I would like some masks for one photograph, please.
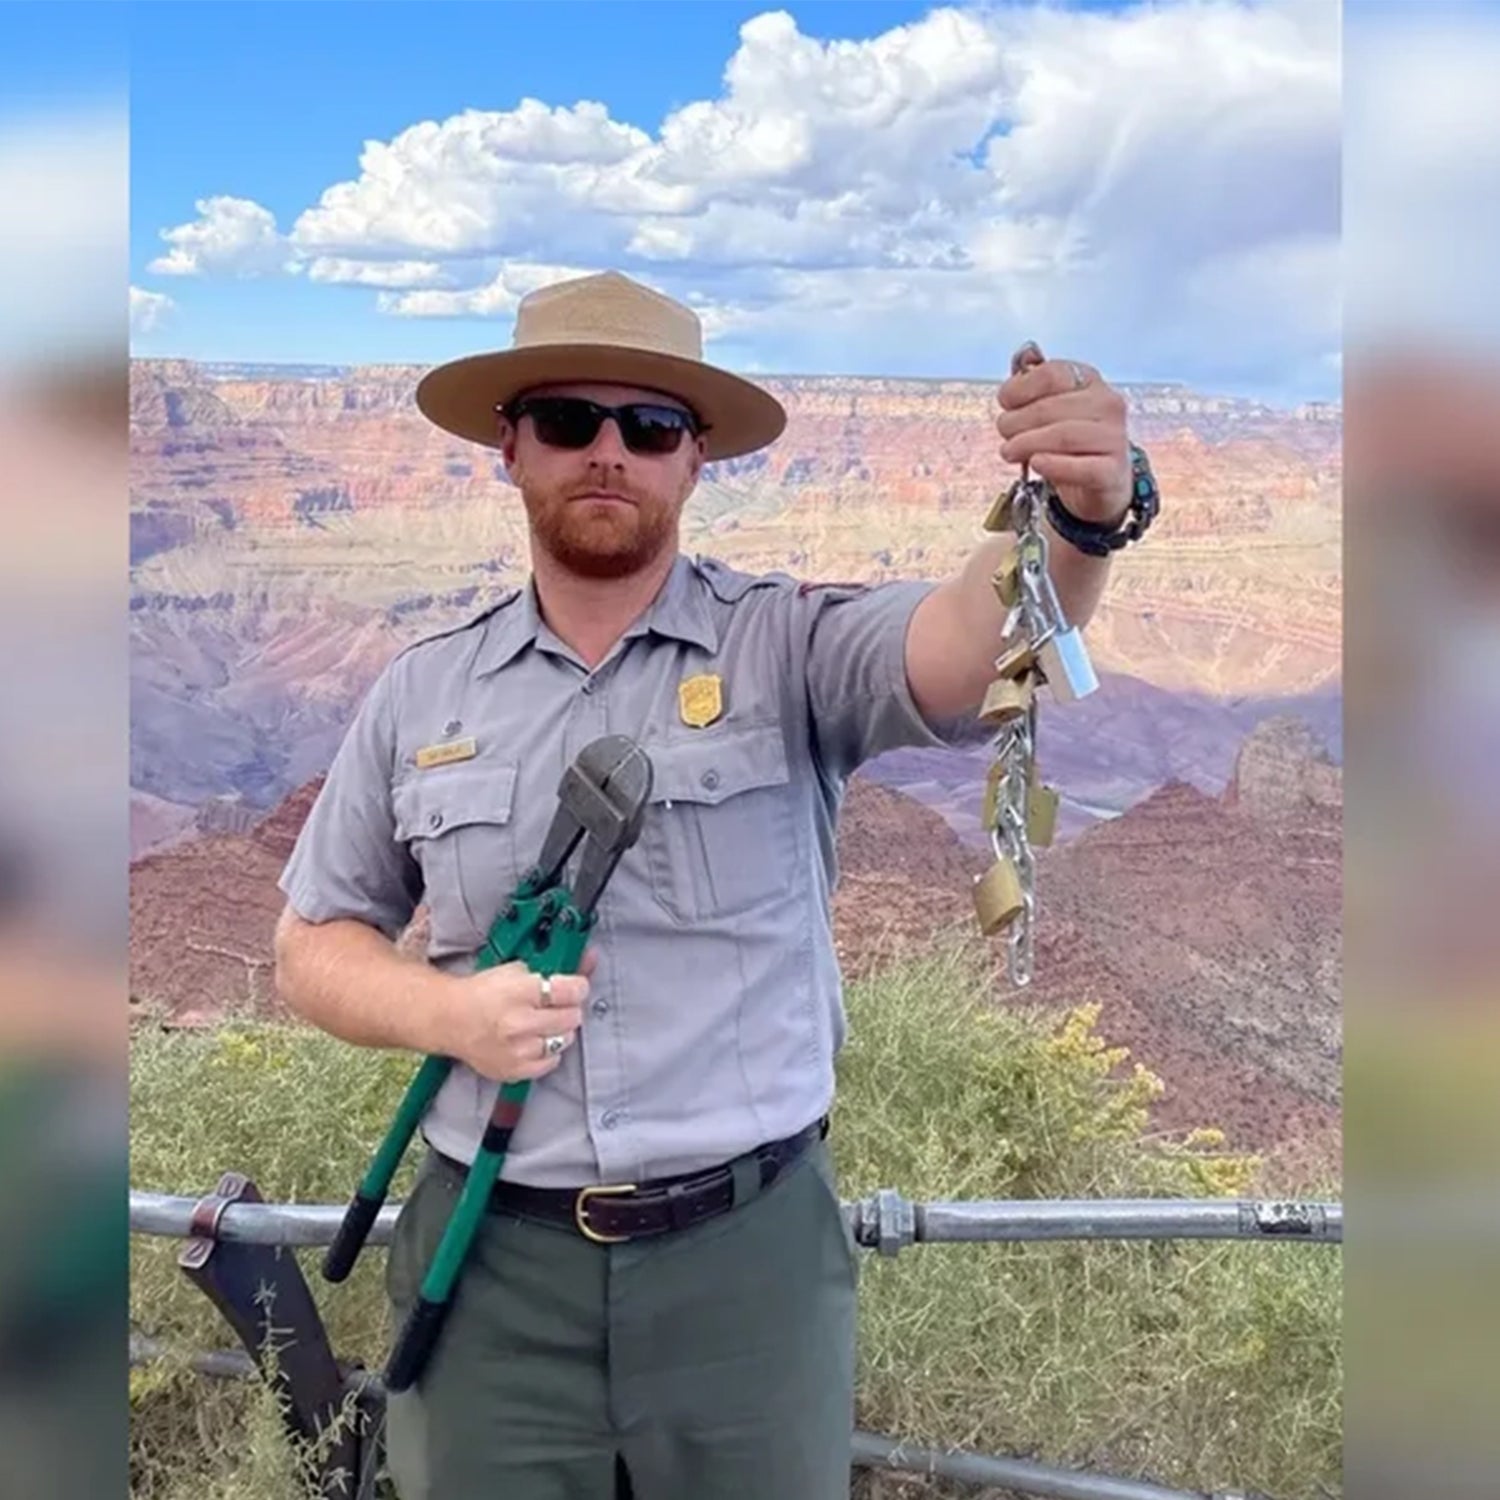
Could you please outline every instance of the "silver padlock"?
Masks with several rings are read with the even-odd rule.
[[[1074,702],[1094,692],[1099,684],[1082,637],[1076,627],[1070,627],[1053,635],[1042,648],[1039,657],[1039,665],[1047,683],[1060,702]]]

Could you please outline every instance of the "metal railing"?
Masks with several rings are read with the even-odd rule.
[[[234,1172],[222,1177],[216,1193],[203,1199],[132,1189],[129,1209],[131,1232],[186,1240],[178,1264],[220,1308],[246,1350],[199,1351],[187,1361],[199,1374],[248,1379],[265,1373],[256,1307],[269,1286],[277,1292],[278,1325],[291,1327],[296,1354],[289,1362],[279,1351],[275,1379],[283,1395],[289,1430],[308,1437],[324,1430],[351,1396],[365,1418],[324,1460],[324,1494],[371,1500],[377,1466],[370,1449],[379,1442],[378,1411],[386,1395],[377,1375],[334,1361],[319,1315],[294,1257],[278,1255],[279,1248],[329,1245],[345,1213],[345,1205],[265,1203],[250,1180]],[[1284,1243],[1342,1243],[1343,1223],[1341,1204],[1269,1200],[979,1200],[915,1202],[884,1188],[842,1207],[857,1244],[887,1258],[916,1243],[1090,1240],[1254,1240]],[[851,1446],[851,1465],[993,1486],[1048,1500],[1265,1500],[1235,1492],[1184,1491],[1146,1482],[987,1454],[940,1451],[901,1443],[879,1434],[856,1431]],[[401,1206],[393,1201],[380,1210],[367,1243],[388,1246]],[[131,1337],[132,1364],[158,1360],[166,1352],[148,1339]],[[356,1492],[345,1487],[350,1473],[362,1475]]]
[[[1287,1240],[1337,1242],[1342,1240],[1342,1204],[1269,1200],[1108,1199],[1061,1200],[970,1200],[915,1202],[887,1188],[842,1206],[857,1243],[890,1256],[912,1243],[1170,1239],[1179,1240]],[[218,1216],[218,1239],[248,1244],[314,1247],[330,1244],[346,1210],[343,1205],[229,1203]],[[130,1223],[133,1232],[170,1237],[189,1236],[199,1198],[131,1190]],[[366,1241],[372,1245],[389,1245],[400,1205],[393,1202],[383,1206]]]

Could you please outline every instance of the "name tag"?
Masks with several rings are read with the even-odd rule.
[[[478,751],[475,737],[468,738],[422,747],[415,752],[415,764],[420,770],[473,758]]]

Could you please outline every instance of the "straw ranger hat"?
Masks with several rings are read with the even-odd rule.
[[[704,425],[707,459],[717,460],[751,452],[777,439],[786,424],[783,406],[759,386],[703,361],[701,321],[689,308],[617,272],[609,271],[548,285],[520,299],[511,349],[464,357],[433,369],[420,381],[415,395],[418,408],[437,426],[475,443],[498,448],[496,408],[524,391],[554,381],[592,381],[628,384],[668,393],[690,406]]]

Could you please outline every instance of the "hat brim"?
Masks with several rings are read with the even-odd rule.
[[[416,402],[423,415],[439,427],[471,442],[499,448],[496,408],[526,390],[545,384],[589,381],[640,386],[676,396],[691,407],[708,429],[704,435],[708,461],[740,456],[766,446],[780,436],[787,422],[784,408],[763,388],[712,365],[651,351],[611,345],[565,343],[498,351],[461,358],[433,369],[417,384]]]

